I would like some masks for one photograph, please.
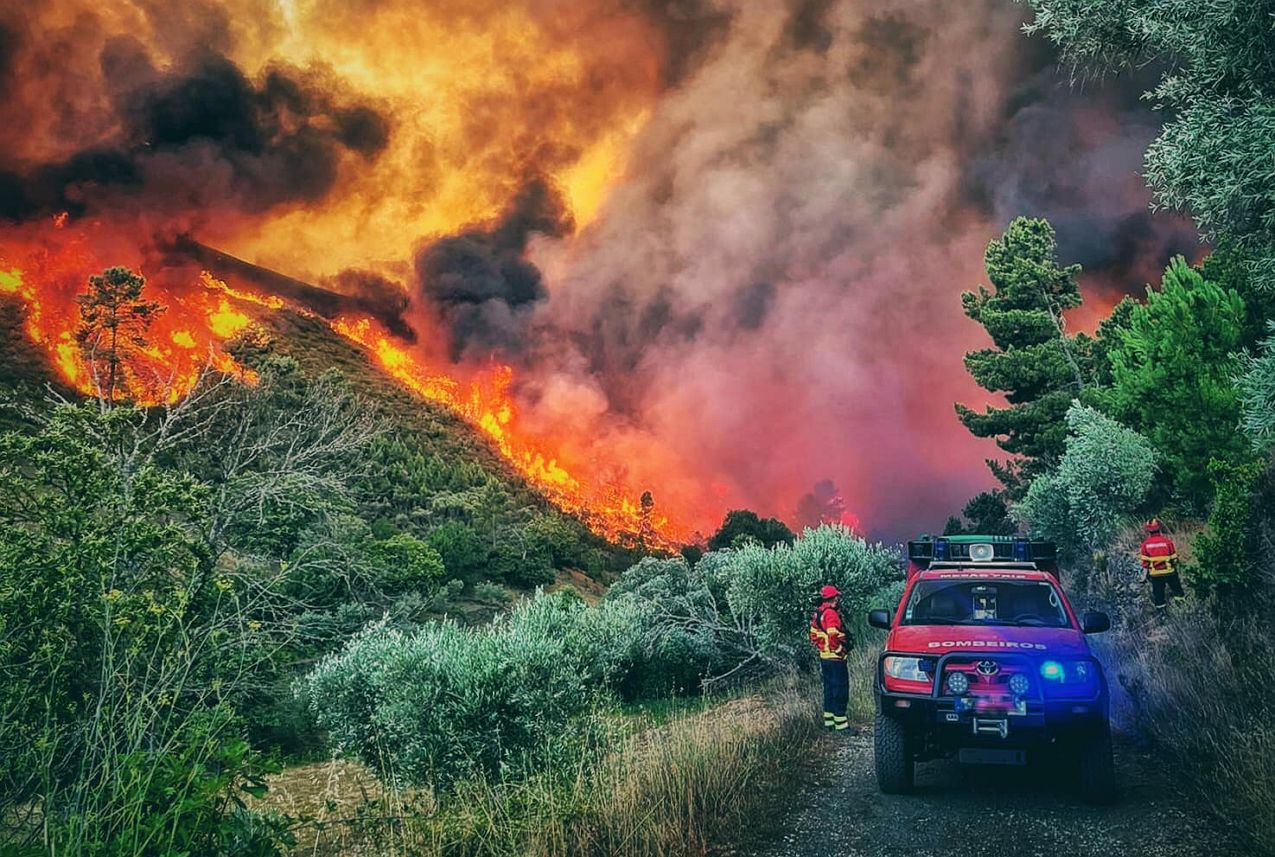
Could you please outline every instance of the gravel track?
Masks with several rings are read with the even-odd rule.
[[[871,729],[864,729],[859,736],[825,736],[817,753],[827,768],[811,771],[809,785],[794,798],[793,808],[747,847],[726,853],[761,857],[841,857],[886,855],[910,857],[973,857],[977,855],[1018,855],[1046,857],[1119,857],[1137,855],[1164,857],[1217,857],[1248,853],[1243,846],[1173,788],[1172,774],[1147,754],[1118,741],[1115,757],[1121,796],[1113,806],[1095,807],[1080,803],[1048,768],[968,766],[945,760],[918,766],[915,794],[891,797],[879,793],[874,774]]]

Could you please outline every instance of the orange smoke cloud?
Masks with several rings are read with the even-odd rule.
[[[28,331],[72,383],[85,387],[71,338],[73,298],[89,274],[119,263],[141,269],[167,313],[156,323],[157,363],[188,375],[200,355],[229,366],[220,346],[257,316],[285,304],[317,313],[412,391],[462,412],[525,474],[562,506],[602,520],[604,532],[634,531],[641,491],[652,489],[667,540],[714,528],[726,508],[742,506],[797,522],[802,500],[829,479],[843,502],[834,516],[891,536],[934,526],[990,480],[982,460],[996,451],[958,425],[950,403],[986,400],[961,367],[962,352],[985,344],[980,330],[961,316],[958,293],[980,282],[982,246],[1015,214],[1049,215],[1058,224],[1064,258],[1084,262],[1097,283],[1119,284],[1178,233],[1148,216],[1138,161],[1156,121],[1124,91],[1093,99],[1060,86],[1049,56],[1021,39],[1022,10],[995,0],[860,3],[855,0],[563,0],[445,0],[422,7],[406,0],[199,0],[175,5],[58,0],[0,12],[0,288],[28,302]]]

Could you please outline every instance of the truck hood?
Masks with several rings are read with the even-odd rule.
[[[1061,656],[1084,656],[1089,654],[1089,648],[1083,634],[1074,628],[1050,628],[995,626],[944,625],[906,625],[893,628],[886,643],[889,651],[939,655],[955,651],[992,651]]]

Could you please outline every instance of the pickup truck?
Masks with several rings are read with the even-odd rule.
[[[964,763],[1026,765],[1029,755],[1050,753],[1071,763],[1081,798],[1093,802],[1109,802],[1115,794],[1107,683],[1101,663],[1091,653],[1085,635],[1109,630],[1109,616],[1095,611],[1077,617],[1057,578],[1056,549],[1051,543],[1004,536],[959,536],[921,539],[908,544],[909,566],[904,592],[892,612],[880,608],[869,613],[869,624],[889,631],[876,671],[875,765],[879,788],[887,794],[912,791],[916,762],[952,756]]]

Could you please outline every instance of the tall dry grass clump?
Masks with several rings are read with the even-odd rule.
[[[1120,583],[1093,595],[1111,605],[1119,618],[1110,634],[1092,639],[1101,656],[1110,666],[1116,727],[1150,743],[1182,774],[1179,782],[1209,811],[1251,837],[1256,852],[1275,854],[1275,665],[1275,591],[1268,582],[1256,584],[1241,603],[1192,596],[1155,616],[1140,586],[1141,575],[1121,553],[1118,563],[1129,568],[1112,568],[1109,578]]]
[[[579,753],[574,760],[527,776],[480,777],[460,783],[445,800],[436,802],[426,791],[392,791],[348,762],[335,762],[307,772],[290,771],[273,782],[268,801],[291,814],[312,817],[309,827],[297,832],[301,852],[326,855],[531,855],[537,857],[598,854],[661,855],[704,854],[712,843],[735,837],[778,802],[797,777],[817,735],[813,688],[791,681],[762,694],[737,698],[705,711],[675,716],[665,724],[633,734],[632,730],[614,729],[610,745],[600,751]]]

